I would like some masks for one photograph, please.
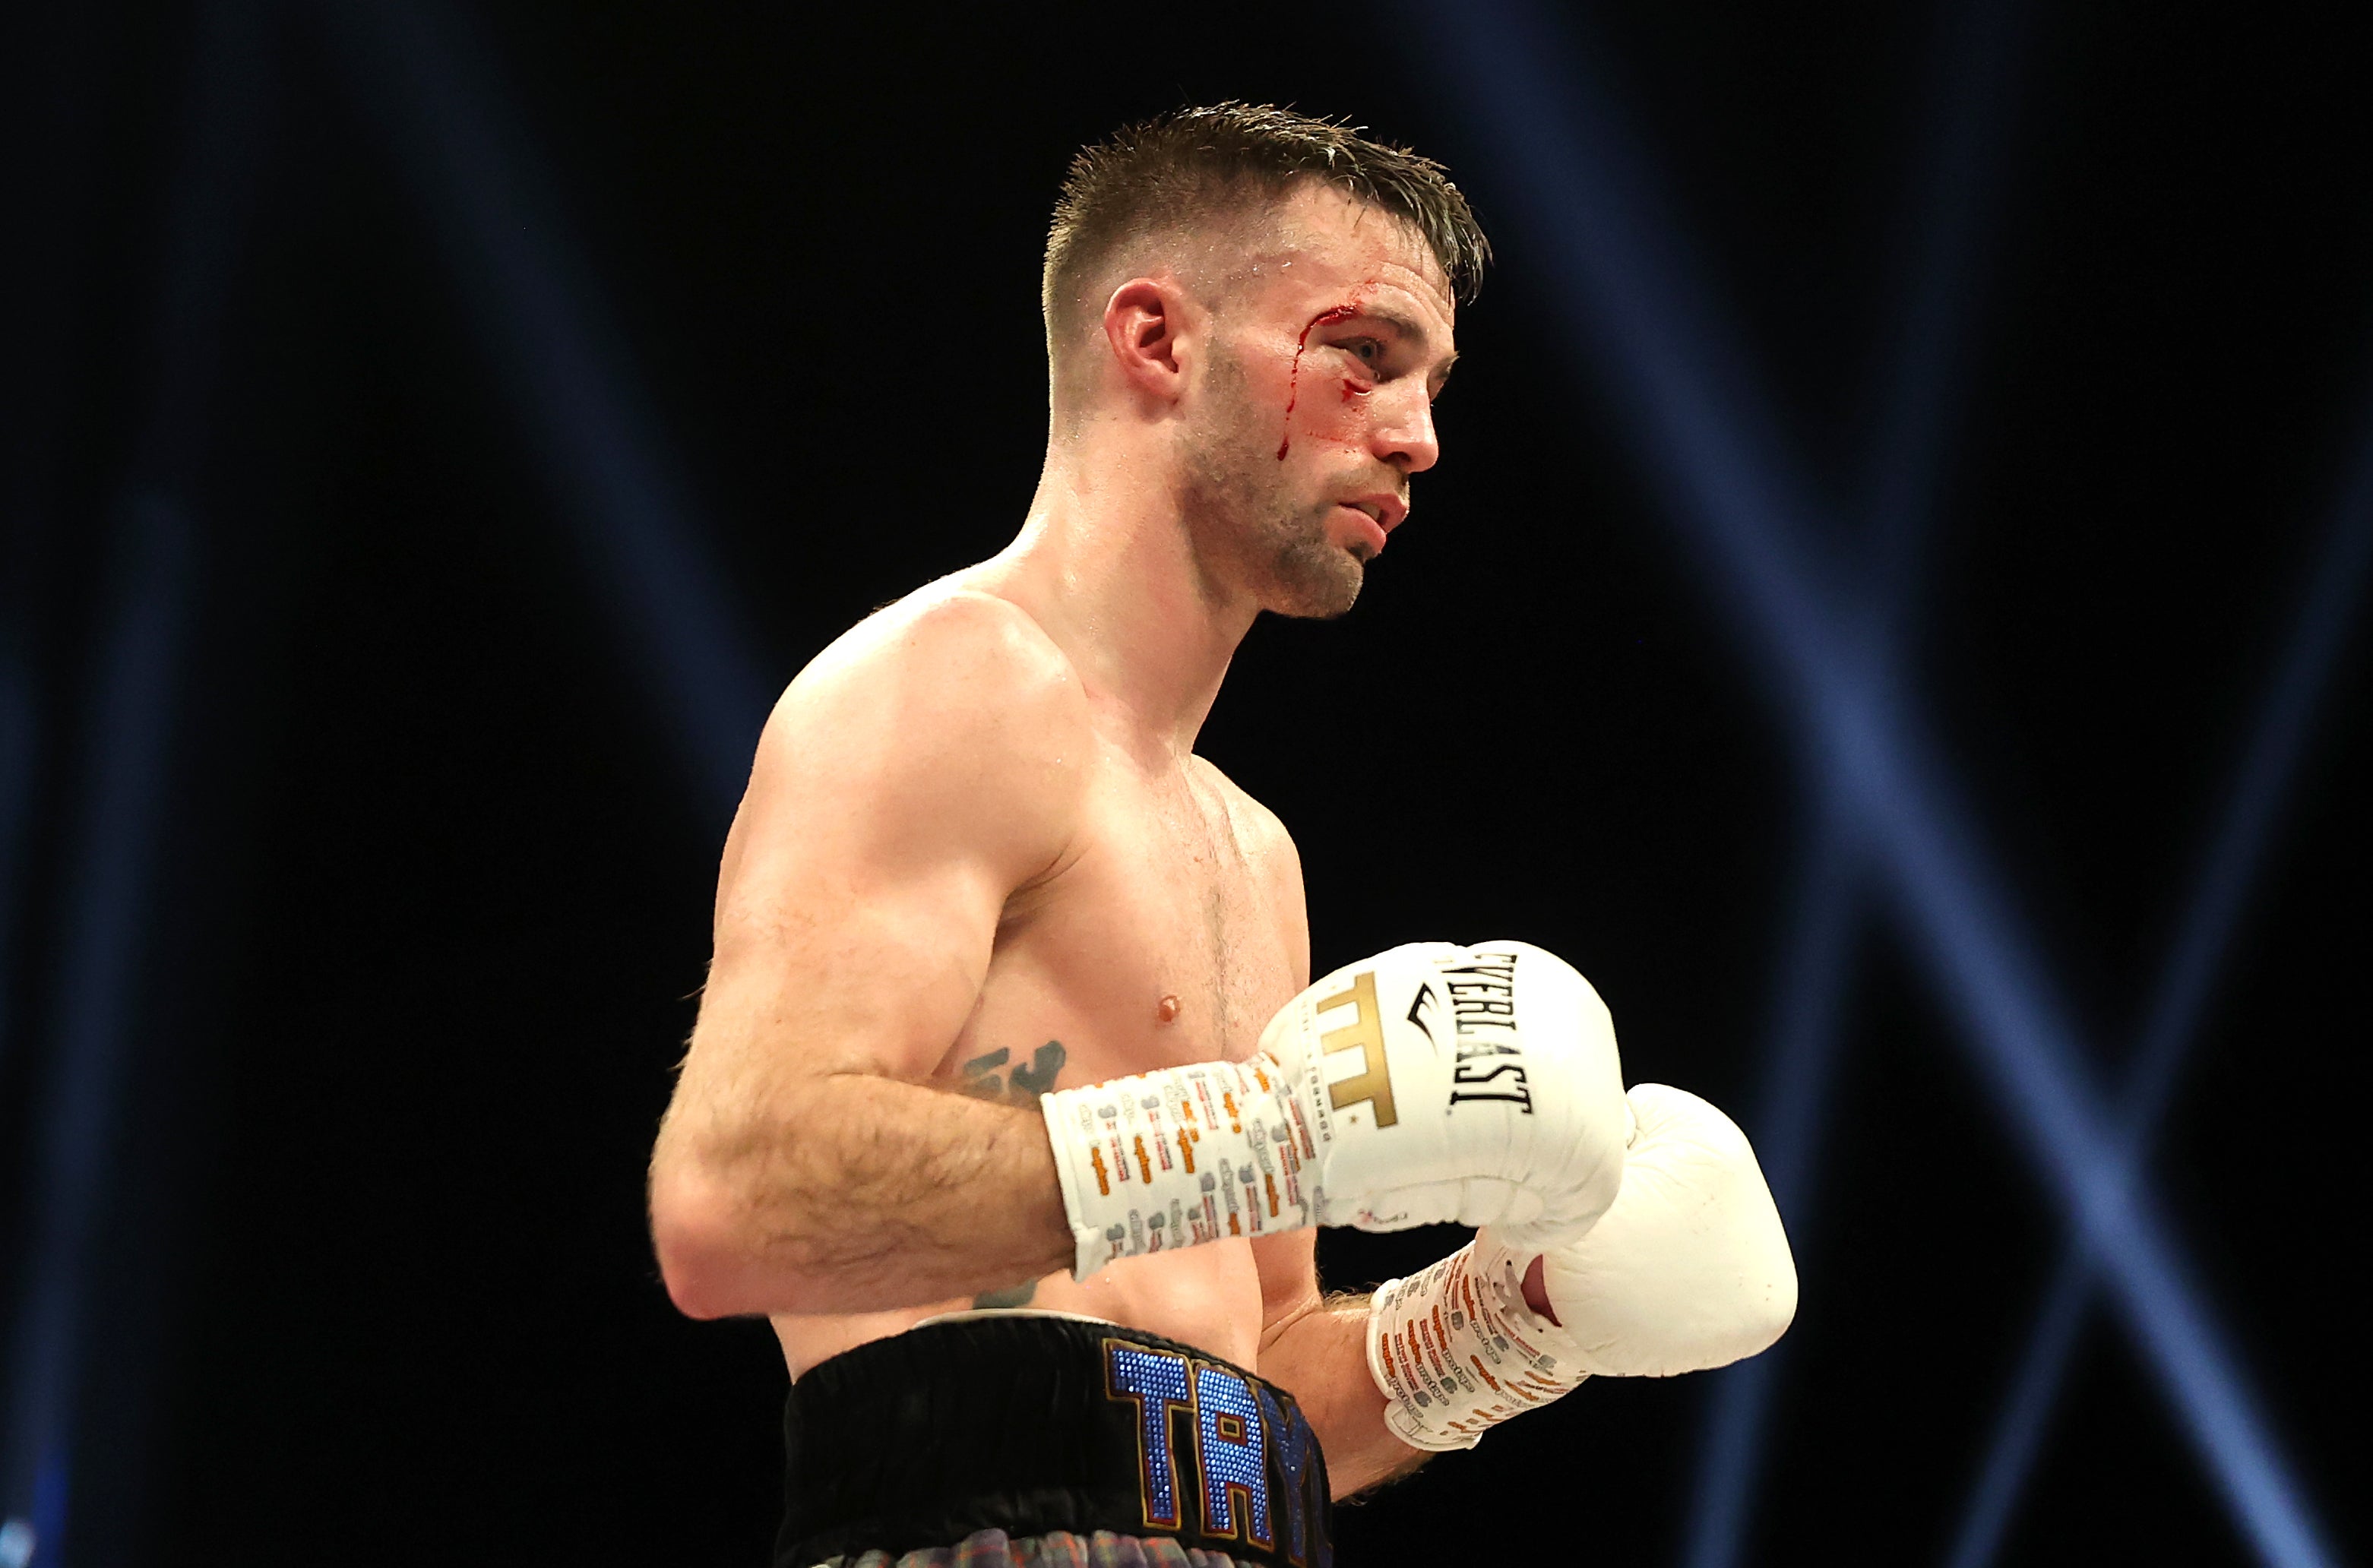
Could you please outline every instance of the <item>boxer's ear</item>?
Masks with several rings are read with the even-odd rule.
[[[1122,284],[1109,298],[1103,318],[1104,337],[1119,374],[1135,392],[1162,402],[1174,404],[1185,392],[1192,353],[1187,342],[1194,307],[1175,280],[1168,277],[1137,277]]]

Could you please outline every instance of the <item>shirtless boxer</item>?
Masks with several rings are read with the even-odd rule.
[[[1606,1009],[1561,960],[1517,942],[1410,945],[1311,981],[1300,864],[1281,825],[1192,750],[1236,646],[1261,611],[1327,618],[1346,612],[1439,450],[1429,407],[1452,367],[1454,316],[1488,252],[1464,201],[1433,163],[1283,111],[1223,104],[1135,126],[1076,160],[1058,207],[1044,274],[1052,412],[1044,475],[1018,538],[999,556],[911,593],[844,635],[794,680],[768,722],[722,862],[710,982],[650,1171],[654,1241],[671,1296],[690,1316],[769,1315],[793,1375],[782,1568],[823,1563],[1327,1562],[1327,1506],[1599,1374],[1672,1374],[1755,1354],[1787,1326],[1796,1284],[1776,1214],[1744,1138],[1703,1101],[1651,1084],[1624,1093]],[[1442,1219],[1485,1226],[1470,1247],[1372,1296],[1321,1296],[1313,1224],[1396,1228]],[[1356,735],[1314,724],[1311,766],[1354,758]]]

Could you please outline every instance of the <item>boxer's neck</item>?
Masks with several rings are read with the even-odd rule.
[[[1020,536],[988,566],[1003,591],[1022,603],[1066,651],[1093,692],[1117,699],[1137,716],[1150,740],[1185,755],[1208,715],[1235,649],[1259,611],[1257,601],[1216,579],[1200,556],[1168,478],[1167,453],[1081,450],[1049,462]]]

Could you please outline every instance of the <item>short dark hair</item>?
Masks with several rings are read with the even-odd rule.
[[[1491,251],[1467,203],[1439,163],[1405,148],[1369,139],[1354,124],[1303,116],[1290,110],[1233,101],[1184,108],[1126,127],[1076,155],[1070,167],[1050,223],[1042,287],[1050,339],[1067,324],[1058,321],[1061,302],[1077,295],[1124,243],[1144,235],[1281,196],[1299,180],[1319,180],[1409,223],[1425,240],[1458,300],[1472,301]]]

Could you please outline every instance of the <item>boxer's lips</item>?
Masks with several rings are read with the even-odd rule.
[[[1365,558],[1372,558],[1382,552],[1386,543],[1385,532],[1378,521],[1369,513],[1353,506],[1338,504],[1336,510],[1349,521],[1352,536],[1344,542]]]
[[[1384,550],[1389,532],[1406,516],[1406,505],[1394,497],[1381,497],[1338,503],[1338,509],[1350,514],[1358,520],[1354,527],[1371,546],[1371,556]]]

